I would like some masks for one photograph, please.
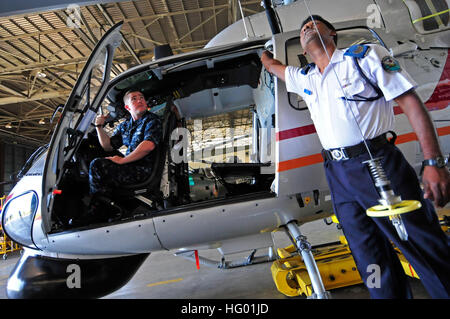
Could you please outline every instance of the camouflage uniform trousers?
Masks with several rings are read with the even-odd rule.
[[[93,194],[111,195],[115,188],[119,188],[124,185],[132,185],[143,181],[151,175],[151,164],[139,161],[138,163],[117,164],[106,158],[97,158],[91,161],[89,171],[90,193]]]

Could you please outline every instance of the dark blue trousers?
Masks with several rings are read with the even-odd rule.
[[[379,196],[369,172],[367,164],[361,163],[369,159],[369,154],[364,154],[345,161],[332,161],[326,160],[324,164],[328,183],[330,188],[335,213],[343,229],[362,279],[369,290],[372,298],[412,298],[412,294],[405,274],[390,241],[394,243],[401,251],[417,273],[429,294],[433,298],[450,298],[450,250],[448,238],[441,228],[433,206],[429,200],[425,200],[416,174],[397,147],[391,144],[386,144],[383,148],[372,154],[374,158],[382,157],[382,165],[396,195],[400,195],[403,200],[419,200],[422,204],[422,208],[413,212],[402,214],[401,217],[409,236],[408,241],[403,241],[399,238],[395,229],[388,217],[372,218],[366,215],[366,209],[378,204]],[[378,285],[376,279],[377,271],[379,275]]]
[[[94,194],[98,193],[106,196],[111,195],[114,189],[124,185],[132,185],[145,180],[151,173],[151,164],[143,163],[142,161],[125,164],[117,164],[106,158],[97,158],[91,161],[89,171],[90,193]]]

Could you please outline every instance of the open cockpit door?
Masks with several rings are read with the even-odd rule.
[[[43,177],[41,210],[42,216],[42,225],[44,233],[48,233],[50,229],[50,220],[54,198],[58,193],[58,185],[65,170],[78,146],[93,122],[110,78],[110,73],[115,50],[121,44],[122,38],[120,31],[122,22],[115,25],[106,33],[95,47],[77,81],[65,105],[61,116],[56,127],[52,137],[44,168]]]

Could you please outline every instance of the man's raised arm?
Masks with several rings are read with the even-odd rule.
[[[105,122],[106,118],[106,116],[102,115],[96,117],[95,124],[97,133],[99,141],[103,149],[108,152],[108,151],[112,151],[113,149],[111,145],[110,138],[106,132],[102,128]]]
[[[273,54],[268,51],[264,51],[261,56],[261,61],[267,71],[283,81],[285,81],[285,72],[286,66],[282,64],[282,63],[275,59],[273,59]]]

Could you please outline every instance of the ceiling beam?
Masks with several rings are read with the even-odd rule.
[[[14,95],[16,96],[20,96],[23,97],[27,95],[23,93],[16,90],[12,89],[5,85],[1,83],[0,84],[0,90],[1,90]],[[23,84],[23,81],[22,82]]]
[[[15,134],[4,129],[0,129],[0,139],[4,139],[5,137],[8,142],[10,142],[15,141],[29,145],[39,146],[40,145],[44,145],[49,142],[47,142],[43,139],[38,139],[34,138],[34,134],[33,136],[23,136],[19,134]]]
[[[37,62],[33,63],[0,69],[0,74],[4,75],[14,73],[18,73],[26,71],[39,70],[46,68],[51,68],[79,64],[83,64],[87,61],[88,57],[80,57],[71,59],[57,60],[42,62],[41,63]],[[182,49],[186,47],[204,45],[210,40],[201,40],[199,41],[188,42],[178,43],[170,43],[172,49]],[[131,58],[131,54],[122,54],[120,55],[115,55],[114,60],[118,60],[127,58]],[[145,52],[152,51],[149,47],[144,49],[133,50],[138,54],[141,52]],[[80,67],[80,73],[83,68]],[[149,38],[145,40],[151,41]],[[128,34],[124,36],[128,36]]]
[[[164,17],[166,17],[168,22],[170,26],[170,30],[171,30],[174,37],[176,43],[179,43],[178,35],[171,13],[168,7],[167,1],[165,0],[163,0],[161,3],[164,9],[167,13],[168,14],[164,14]]]
[[[123,40],[122,42],[130,53],[131,55],[138,64],[141,64],[142,62],[138,57],[133,49],[129,43],[125,38],[123,35]],[[99,9],[103,16],[108,22],[111,26],[114,25],[114,22],[111,17],[103,7],[99,4],[97,4],[97,8]]]
[[[225,10],[227,9],[225,8],[222,9],[214,13],[215,14],[211,16],[207,19],[203,21],[198,25],[190,30],[189,32],[185,34],[181,37],[179,39],[180,41],[200,28],[205,24],[209,22],[209,21],[213,19],[218,15]]]
[[[161,45],[164,43],[159,42],[144,36],[139,35],[135,33],[130,33],[129,35],[145,41],[147,41],[153,44],[154,45]]]
[[[180,15],[203,12],[218,10],[224,8],[229,8],[230,6],[228,3],[223,5],[217,5],[209,7],[199,8],[177,11],[169,12],[160,14],[156,14],[148,15],[137,17],[123,19],[124,23],[128,23],[137,21],[158,19]],[[25,38],[34,37],[56,33],[68,32],[72,32],[74,29],[68,26],[67,27],[57,28],[36,32],[24,33],[24,34],[0,37],[0,42],[12,41]],[[257,4],[260,3],[260,0],[249,0],[241,3],[243,7],[247,5]],[[98,28],[98,25],[94,24],[89,24],[89,28]],[[87,31],[87,26],[81,24],[80,29],[83,29]],[[247,10],[244,7],[243,10]]]
[[[3,125],[9,123],[17,123],[34,121],[39,120],[43,118],[51,118],[53,114],[54,113],[44,113],[40,114],[35,114],[32,116],[24,116],[26,117],[21,116],[20,118],[16,117],[9,117],[11,118],[5,117],[3,118],[2,116],[0,119],[0,125]]]
[[[12,1],[0,1],[0,17],[3,17],[28,14],[36,12],[59,10],[68,10],[71,5],[81,6],[85,6],[100,3],[108,3],[124,1],[129,1],[127,0],[76,0],[76,3],[72,0],[41,0],[37,1],[21,0],[16,0]]]
[[[60,98],[67,98],[71,92],[72,91],[66,90],[59,90],[57,91],[43,92],[30,97],[31,98],[17,96],[0,98],[0,105],[5,105],[25,102],[32,101],[47,99]]]
[[[186,10],[174,11],[168,11],[167,13],[150,15],[125,19],[124,20],[125,23],[142,20],[143,19],[151,19],[159,17],[165,17],[170,16],[183,15],[193,13],[203,12],[208,11],[212,11],[224,8],[228,8],[230,4],[225,4],[223,5],[217,5],[209,7],[199,8],[190,9]],[[248,0],[250,1],[241,2],[242,6],[243,6],[262,3],[261,2],[260,0]]]
[[[157,17],[159,18],[152,19],[152,22],[147,24],[144,27],[148,32],[150,35],[150,30],[148,29],[153,23],[154,22],[157,22],[156,26],[157,26],[159,30],[158,31],[163,37],[165,43],[169,43],[167,32],[164,31],[162,22],[163,17]],[[155,14],[155,10],[152,4],[152,0],[148,0],[146,1],[147,3],[151,14]],[[170,29],[174,35],[174,38],[175,42],[178,37],[176,33],[176,30]]]

